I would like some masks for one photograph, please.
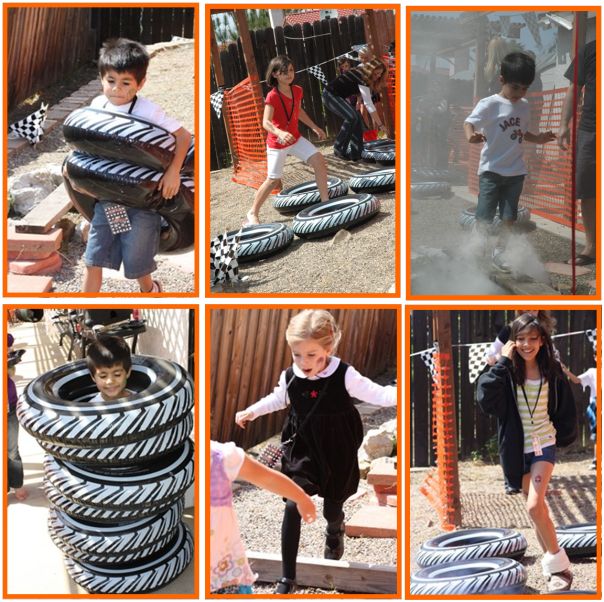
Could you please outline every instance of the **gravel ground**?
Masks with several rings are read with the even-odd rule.
[[[158,53],[150,62],[146,83],[142,91],[143,95],[158,104],[170,115],[180,120],[184,127],[193,133],[195,128],[194,101],[195,80],[194,67],[194,50],[192,44],[181,47],[168,49]],[[19,175],[51,164],[60,165],[71,149],[64,140],[61,127],[56,127],[36,145],[8,155],[8,176]],[[84,266],[81,258],[85,247],[77,235],[67,248],[63,248],[64,264],[61,272],[55,276],[55,292],[80,292]],[[161,281],[165,292],[194,292],[194,275],[190,271],[178,269],[165,254],[156,256],[158,269],[153,276]],[[81,69],[76,76],[69,79],[70,86],[60,84],[40,93],[40,99],[55,103],[95,77],[96,69]],[[102,292],[138,292],[137,282],[113,278],[105,278]],[[11,114],[11,119],[21,117],[24,110],[22,106]],[[70,220],[79,223],[82,219],[77,213],[73,212],[68,215]]]
[[[234,491],[234,505],[238,518],[245,547],[249,551],[280,554],[280,536],[284,505],[281,498],[247,483],[238,482]],[[346,537],[343,560],[388,565],[397,565],[396,538],[356,538]],[[311,524],[303,524],[299,552],[300,556],[322,558],[325,539],[325,521],[322,515],[322,498],[315,496],[313,499],[317,506],[317,520]],[[362,478],[356,495],[344,504],[344,513],[349,517],[368,502],[370,488]],[[363,418],[364,432],[396,417],[396,408],[381,408]],[[254,586],[254,594],[269,594],[274,593],[275,584],[257,582]],[[295,591],[299,594],[332,594],[337,592],[315,588],[300,588]],[[391,371],[374,380],[382,384],[391,383],[396,371]],[[254,451],[264,447],[264,443],[248,451],[253,455]]]
[[[351,238],[333,245],[332,237],[307,241],[297,238],[284,252],[267,259],[240,265],[239,275],[250,278],[245,282],[235,286],[216,287],[213,292],[288,293],[387,293],[395,283],[395,193],[377,195],[381,202],[380,214],[364,224],[350,230]],[[212,236],[239,228],[253,200],[254,189],[232,182],[232,169],[213,171],[210,178],[210,231]],[[379,165],[364,163],[351,163],[334,158],[332,145],[325,144],[318,147],[326,159],[328,174],[346,180],[355,175],[379,169]],[[287,188],[302,182],[314,179],[314,171],[294,157],[287,158],[282,185]],[[279,222],[291,224],[291,217],[282,215],[273,208],[270,197],[261,210],[261,221],[266,222]]]
[[[500,466],[479,462],[463,461],[458,464],[461,488],[463,528],[493,527],[514,529],[519,531],[527,538],[528,548],[521,561],[529,574],[523,594],[537,594],[546,592],[546,583],[541,573],[541,552],[524,506],[523,495],[508,495],[504,493],[503,476]],[[594,455],[588,452],[565,454],[559,450],[559,457],[549,486],[547,500],[554,523],[561,526],[573,523],[592,522],[596,521],[596,471],[588,467]],[[416,469],[410,474],[410,506],[407,511],[412,518],[408,523],[412,574],[419,569],[414,560],[416,551],[422,543],[443,533],[439,528],[437,515],[419,490],[428,470]],[[596,558],[572,559],[574,579],[572,587],[577,590],[596,590]]]

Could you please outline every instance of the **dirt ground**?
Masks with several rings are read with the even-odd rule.
[[[194,69],[194,47],[190,44],[181,47],[168,49],[160,52],[151,59],[146,82],[141,94],[160,105],[166,113],[178,119],[186,129],[194,133],[195,125],[194,91],[196,83]],[[64,139],[60,125],[51,131],[34,147],[29,146],[17,152],[8,155],[7,167],[9,177],[32,171],[52,164],[60,166],[71,149]],[[81,69],[61,83],[41,91],[14,110],[8,118],[11,123],[38,108],[40,100],[52,105],[95,78],[99,74],[94,66]],[[85,248],[80,239],[76,237],[68,250],[64,250],[64,266],[55,279],[55,290],[59,292],[79,292],[82,279],[83,263],[81,257]],[[179,270],[163,256],[157,256],[158,270],[154,276],[163,282],[165,292],[193,292],[194,286],[192,270]],[[103,286],[104,291],[138,292],[136,282],[117,279],[106,279]],[[76,212],[68,214],[78,224],[82,219]]]
[[[503,475],[500,466],[481,462],[464,461],[459,463],[462,507],[462,528],[494,527],[501,528],[510,528],[520,531],[527,539],[528,547],[524,557],[519,561],[527,568],[528,578],[523,594],[546,593],[546,583],[541,573],[541,552],[524,506],[523,495],[506,495],[504,491]],[[555,526],[596,521],[597,494],[596,489],[596,471],[589,468],[593,455],[591,450],[580,453],[566,454],[558,449],[558,458],[548,491],[547,500]],[[408,525],[408,538],[410,542],[411,572],[418,571],[414,556],[422,543],[444,532],[440,530],[438,516],[419,489],[429,469],[412,469],[410,476],[410,506],[408,511],[412,519]],[[596,590],[596,558],[572,559],[574,579],[572,588],[578,590]]]
[[[352,236],[347,240],[333,245],[332,237],[304,241],[296,237],[290,247],[278,255],[256,262],[240,264],[239,275],[249,279],[241,285],[212,289],[213,292],[237,293],[387,293],[395,283],[395,215],[397,210],[394,193],[375,195],[381,200],[381,209],[378,216],[363,224],[350,230]],[[212,172],[210,178],[210,233],[212,237],[239,228],[253,200],[254,189],[232,182],[232,168]],[[379,169],[379,165],[361,162],[357,163],[346,162],[334,157],[332,145],[318,146],[326,159],[328,174],[346,180],[355,175]],[[289,187],[315,178],[312,169],[294,157],[288,157],[284,173],[283,186]],[[270,197],[261,210],[261,222],[291,223],[291,216],[283,216],[273,208]]]

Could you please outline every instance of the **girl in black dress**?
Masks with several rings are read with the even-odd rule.
[[[323,514],[327,521],[324,557],[336,560],[342,558],[344,547],[344,502],[357,491],[359,476],[357,453],[363,438],[363,429],[360,416],[352,402],[351,397],[376,405],[395,406],[397,397],[396,388],[391,386],[383,387],[362,376],[359,372],[333,355],[341,337],[341,333],[332,315],[324,310],[304,310],[291,319],[286,332],[286,338],[292,353],[293,365],[282,373],[273,392],[245,410],[237,413],[235,419],[240,428],[261,415],[291,407],[281,436],[284,442],[294,436],[294,442],[282,458],[282,472],[303,488],[308,495],[318,495],[324,499]],[[291,593],[295,589],[296,561],[300,536],[301,519],[294,501],[286,500],[281,539],[283,576],[278,583],[276,593],[284,594]]]

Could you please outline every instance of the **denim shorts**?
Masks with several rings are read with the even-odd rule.
[[[104,210],[105,202],[100,201],[95,204],[86,250],[84,256],[85,265],[89,267],[100,267],[118,270],[123,262],[125,278],[135,279],[152,273],[157,267],[154,258],[159,248],[161,216],[157,213],[137,208],[126,208],[131,223],[132,229],[127,232],[115,235],[111,231]]]
[[[542,455],[536,456],[534,452],[526,453],[524,455],[524,474],[530,473],[531,466],[536,463],[541,461],[545,461],[555,465],[556,461],[556,448],[555,443],[542,448]]]
[[[518,209],[519,199],[523,189],[524,175],[510,176],[503,176],[494,172],[486,171],[479,175],[479,190],[478,203],[476,211],[476,219],[490,224],[499,208],[499,218],[506,221],[516,221]]]

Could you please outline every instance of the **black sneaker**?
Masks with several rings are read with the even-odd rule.
[[[297,584],[296,584],[295,580],[283,577],[278,582],[275,591],[276,594],[290,594],[295,592]]]
[[[344,548],[344,540],[345,528],[343,522],[338,533],[333,534],[326,530],[326,539],[324,551],[324,559],[338,560],[343,556]]]

